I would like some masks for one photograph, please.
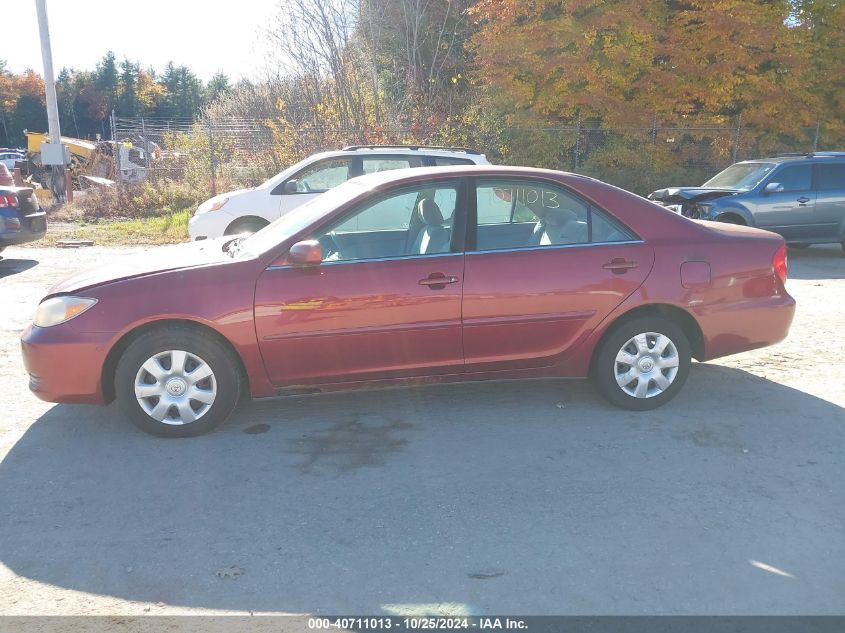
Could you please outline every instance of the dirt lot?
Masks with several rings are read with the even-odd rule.
[[[266,401],[245,406],[217,433],[193,440],[169,441],[146,436],[127,424],[112,407],[56,406],[40,402],[27,391],[17,340],[43,292],[55,281],[76,269],[108,263],[127,249],[9,249],[0,263],[0,382],[5,405],[0,430],[0,614],[152,614],[220,611],[365,614],[433,612],[551,614],[845,614],[845,459],[845,259],[839,247],[791,252],[789,289],[800,305],[790,338],[778,346],[708,364],[695,364],[683,394],[661,410],[638,414],[611,409],[585,381],[452,386]]]

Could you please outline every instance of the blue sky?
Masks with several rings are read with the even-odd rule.
[[[160,71],[168,61],[188,65],[206,82],[219,69],[234,79],[254,76],[264,70],[266,53],[263,33],[277,12],[278,0],[236,0],[222,2],[218,0],[134,0],[47,0],[55,72],[65,66],[91,70],[110,48],[121,61],[124,57]],[[10,70],[20,72],[29,67],[43,74],[36,13],[34,0],[13,0],[2,4],[4,33],[0,39],[0,59],[6,59]]]

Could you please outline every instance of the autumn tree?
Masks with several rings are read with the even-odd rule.
[[[807,66],[795,33],[787,22],[791,8],[788,0],[644,1],[612,0],[597,3],[585,0],[556,1],[481,0],[472,11],[480,29],[471,42],[482,76],[515,115],[570,120],[577,114],[612,126],[641,125],[654,114],[672,121],[691,116],[730,117],[742,113],[746,121],[783,129],[807,124],[813,99],[797,90]]]

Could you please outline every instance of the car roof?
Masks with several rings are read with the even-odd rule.
[[[349,181],[357,183],[367,188],[375,188],[385,184],[404,181],[416,182],[443,177],[483,176],[522,177],[532,177],[556,180],[567,179],[577,179],[589,181],[597,181],[595,179],[575,173],[539,168],[493,165],[459,165],[457,166],[427,167],[408,169],[389,170],[355,177]]]
[[[825,162],[838,159],[845,160],[845,152],[818,152],[814,153],[792,153],[776,154],[768,157],[764,157],[756,159],[748,159],[735,164],[761,163],[771,163],[780,164],[788,162],[803,162],[807,161],[814,162]]]
[[[475,150],[460,148],[439,148],[420,146],[351,146],[340,150],[327,151],[312,155],[310,159],[319,159],[361,155],[411,155],[415,154],[439,157],[458,157],[472,160],[484,158],[484,154]]]

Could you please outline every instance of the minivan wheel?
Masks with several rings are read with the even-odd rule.
[[[687,378],[691,362],[691,348],[686,336],[680,327],[670,320],[657,316],[646,316],[625,321],[613,330],[602,343],[594,359],[592,377],[597,388],[607,400],[620,407],[632,410],[649,410],[661,406],[677,395]]]
[[[194,329],[176,326],[168,328],[162,327],[142,334],[128,346],[117,365],[115,380],[116,399],[120,407],[133,423],[145,432],[164,437],[190,437],[208,432],[220,425],[230,416],[239,399],[241,380],[238,362],[231,351],[210,337]]]

